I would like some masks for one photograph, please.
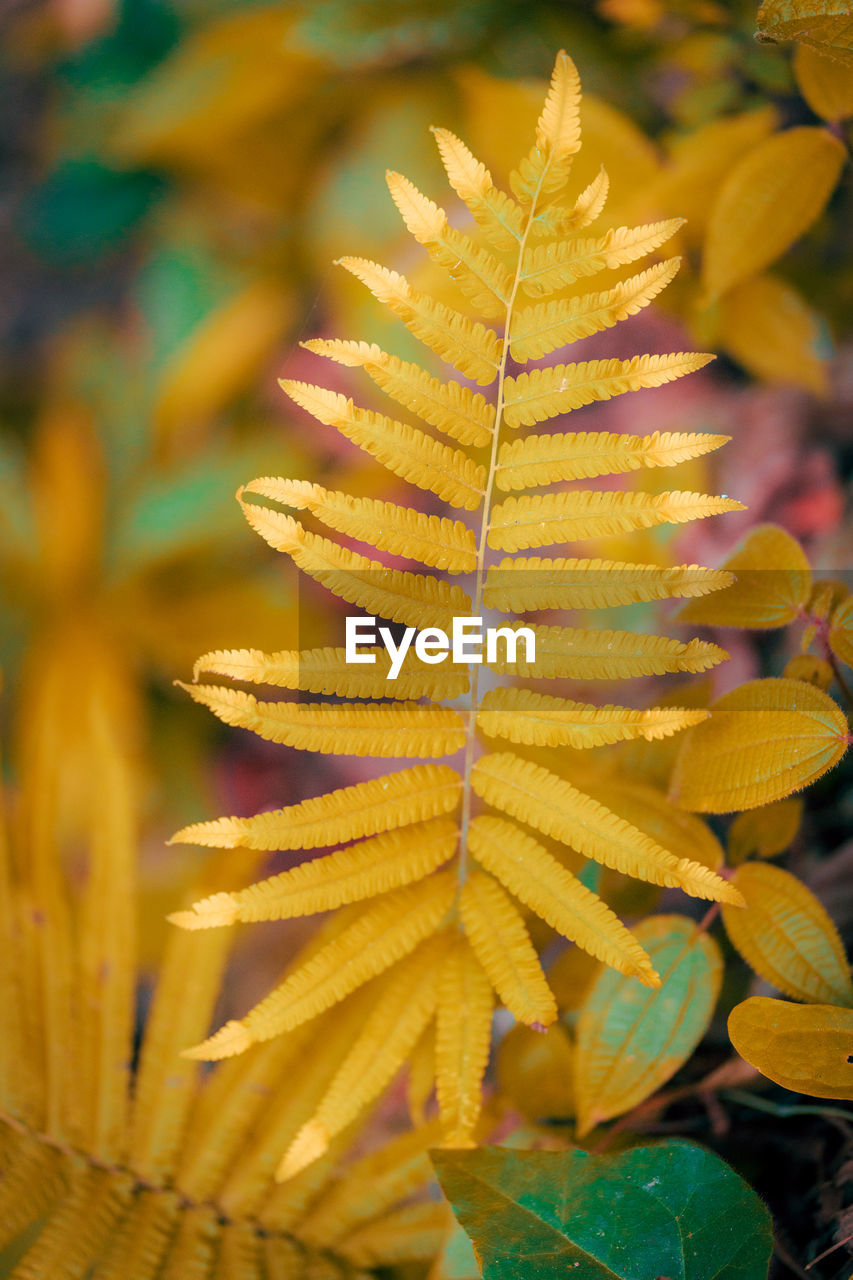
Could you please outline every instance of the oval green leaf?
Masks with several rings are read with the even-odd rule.
[[[594,1156],[580,1150],[555,1152],[511,1150],[497,1147],[431,1153],[438,1177],[459,1221],[471,1237],[486,1280],[654,1280],[766,1280],[772,1243],[772,1223],[765,1205],[743,1180],[716,1155],[692,1143],[678,1139],[649,1147],[638,1147],[615,1156]]]
[[[593,984],[582,1007],[578,1023],[575,1068],[578,1132],[581,1136],[602,1121],[621,1114],[642,1102],[675,1073],[696,1047],[710,1021],[721,983],[722,961],[716,942],[685,917],[664,914],[642,922],[633,932],[649,956],[663,983],[654,991],[612,969],[604,969]]]
[[[801,1005],[764,997],[752,997],[735,1007],[729,1017],[728,1028],[732,1043],[739,1055],[768,1078],[790,1090],[822,1098],[853,1101],[853,1010],[827,1005]]]
[[[819,901],[801,881],[783,869],[760,863],[746,863],[735,873],[734,882],[746,901],[747,911],[723,905],[722,915],[730,940],[751,967],[780,991],[799,1000],[822,1004],[853,1005],[853,988],[844,949],[835,926]]]
[[[834,701],[820,689],[801,681],[782,678],[768,678],[745,683],[713,703],[711,718],[686,732],[673,774],[670,798],[686,810],[719,813],[755,808],[783,798],[813,782],[840,761],[848,746],[848,722]]]

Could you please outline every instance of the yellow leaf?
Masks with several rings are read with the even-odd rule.
[[[485,481],[485,469],[476,463],[462,450],[440,443],[417,428],[374,412],[358,408],[344,395],[294,380],[280,380],[280,386],[293,401],[321,422],[334,427],[394,473],[423,489],[431,490],[453,505],[473,510],[480,505]]]
[[[692,244],[701,242],[709,212],[719,187],[739,158],[769,134],[776,123],[777,113],[771,106],[743,114],[714,120],[673,140],[669,146],[669,161],[657,178],[637,189],[631,212],[633,216],[642,217],[670,211],[676,212],[686,220],[682,235]]]
[[[762,863],[747,863],[736,870],[734,882],[744,897],[748,910],[739,912],[723,905],[723,918],[730,940],[750,966],[763,978],[785,994],[799,1000],[821,1004],[853,1005],[853,987],[843,945],[834,924],[818,900],[801,881],[783,869]]]
[[[496,379],[500,358],[500,343],[494,330],[470,319],[416,290],[400,274],[363,259],[346,257],[338,262],[364,283],[379,300],[400,317],[411,332],[444,359],[480,385],[489,385]]]
[[[469,834],[471,852],[475,858],[495,876],[517,897],[553,928],[587,952],[623,973],[635,977],[647,986],[657,986],[658,979],[649,959],[637,941],[605,903],[589,890],[540,844],[515,824],[494,816],[482,815],[474,819]]]
[[[373,656],[374,663],[363,668],[346,663],[346,650],[342,647],[323,647],[307,650],[287,650],[269,653],[254,649],[213,651],[196,660],[193,672],[194,682],[203,671],[242,681],[319,694],[355,698],[415,700],[424,696],[438,702],[455,698],[467,691],[469,683],[467,668],[446,663],[439,667],[425,667],[410,646],[396,680],[388,680],[391,663],[390,654],[384,646],[365,646],[361,651],[364,656]]]
[[[758,37],[765,40],[776,41],[794,40],[819,49],[848,67],[853,66],[853,21],[848,0],[764,0],[757,14]]]
[[[231,1020],[201,1044],[183,1052],[185,1057],[215,1060],[242,1052],[252,1044],[267,1040],[315,1018],[416,949],[418,944],[436,933],[454,901],[456,878],[452,872],[442,872],[419,884],[392,891],[361,912],[337,937],[290,973],[286,979],[241,1020]]]
[[[736,866],[754,855],[761,858],[772,858],[787,849],[797,834],[802,819],[803,801],[799,798],[790,798],[740,814],[733,820],[728,833],[728,851],[730,864]]]
[[[853,1101],[853,1010],[827,1005],[800,1005],[765,997],[753,997],[736,1006],[729,1017],[728,1028],[732,1043],[741,1057],[770,1079],[788,1089],[817,1097]]]
[[[241,491],[260,495],[296,509],[306,509],[323,523],[339,532],[380,549],[453,573],[474,570],[477,560],[475,535],[460,521],[423,513],[394,503],[368,498],[356,498],[347,493],[328,490],[313,482],[272,477],[264,477],[248,482]]]
[[[483,599],[487,607],[515,613],[553,609],[596,609],[666,598],[701,596],[729,585],[734,579],[724,571],[706,569],[695,564],[667,567],[598,559],[519,557],[508,557],[488,570]]]
[[[840,604],[833,612],[830,619],[830,627],[828,635],[828,641],[834,653],[849,666],[853,666],[853,596]]]
[[[829,689],[835,676],[831,666],[827,661],[812,654],[800,653],[789,659],[782,671],[784,677],[795,679],[812,684],[825,691]]]
[[[507,498],[493,509],[488,542],[490,547],[510,551],[539,547],[567,541],[606,536],[667,523],[683,523],[732,510],[744,509],[742,504],[725,496],[715,496],[683,491],[669,491],[656,494],[634,491],[573,490],[549,494]]]
[[[394,704],[279,702],[262,702],[246,691],[220,686],[188,685],[177,682],[194,700],[206,706],[224,723],[250,730],[263,739],[312,752],[382,757],[434,757],[451,754],[465,746],[465,725],[459,713],[448,707],[419,705],[413,702],[398,702]]]
[[[444,382],[416,365],[384,352],[375,344],[354,341],[315,339],[301,343],[307,350],[327,357],[347,367],[362,367],[378,387],[426,421],[465,445],[483,446],[491,440],[495,411],[482,394],[454,381]]]
[[[472,770],[472,785],[476,793],[489,804],[607,866],[635,877],[670,887],[680,887],[697,897],[740,903],[740,895],[726,882],[709,869],[690,859],[677,858],[645,834],[601,804],[549,771],[512,753],[495,753],[481,757]]]
[[[616,358],[595,360],[536,370],[504,379],[505,405],[504,420],[509,427],[528,426],[595,402],[646,387],[659,387],[701,368],[712,359],[713,355],[681,352],[662,355],[639,355],[626,360]]]
[[[249,818],[226,817],[185,827],[173,836],[170,843],[198,843],[211,847],[236,848],[241,847],[268,850],[320,847],[377,833],[428,819],[453,810],[457,805],[461,789],[461,778],[455,770],[443,765],[420,765],[329,792],[277,811],[264,812]]]
[[[678,671],[702,672],[716,665],[728,656],[720,647],[696,639],[686,642],[665,637],[622,631],[606,630],[596,631],[534,624],[530,627],[536,637],[536,656],[534,662],[525,661],[523,645],[516,661],[497,661],[488,665],[497,672],[527,678],[616,679]]]
[[[253,381],[280,341],[290,318],[290,301],[279,284],[259,280],[248,285],[202,322],[168,362],[159,385],[153,409],[156,430],[167,437],[180,433],[189,424],[208,421],[232,398]]]
[[[672,281],[680,265],[680,259],[673,258],[645,270],[605,291],[565,298],[513,310],[510,333],[510,350],[513,359],[520,362],[540,358],[556,349],[611,326],[643,309]]]
[[[720,698],[711,708],[711,718],[686,733],[673,775],[671,798],[687,810],[715,813],[754,808],[782,798],[812,783],[841,760],[850,741],[845,717],[830,696],[813,686],[796,680],[770,678],[748,682]]]
[[[719,341],[752,375],[770,382],[797,385],[821,396],[827,385],[827,359],[831,352],[828,334],[823,320],[805,301],[800,293],[788,283],[769,275],[745,279],[721,299],[719,309]]]
[[[573,1067],[573,1046],[563,1026],[557,1022],[543,1033],[522,1025],[513,1026],[502,1040],[497,1053],[497,1077],[500,1090],[524,1116],[534,1122],[570,1119],[574,1113]]]
[[[853,114],[853,65],[845,64],[821,48],[799,43],[793,61],[794,74],[802,96],[815,113],[830,122],[840,121]]]
[[[489,1057],[493,1000],[491,985],[485,972],[465,939],[457,937],[441,967],[438,978],[438,1006],[436,1024],[436,1088],[445,1146],[465,1147],[474,1146],[472,1135],[480,1112],[482,1083]]]
[[[708,224],[703,265],[703,283],[708,297],[714,299],[778,259],[816,221],[836,184],[847,155],[845,145],[822,127],[801,126],[779,133],[760,143],[735,165],[719,190]]]
[[[735,583],[710,598],[693,600],[679,611],[679,621],[694,624],[770,629],[785,626],[797,618],[808,601],[811,592],[812,578],[808,560],[799,544],[781,527],[769,524],[755,526],[722,566],[735,575]]]
[[[475,870],[465,881],[460,894],[459,911],[464,930],[472,949],[501,1000],[518,1022],[549,1026],[557,1018],[557,1008],[521,914],[499,883],[484,872]]]
[[[402,827],[350,845],[331,854],[310,860],[277,875],[232,892],[218,892],[193,904],[190,910],[174,913],[169,921],[187,929],[217,927],[243,921],[282,919],[331,910],[346,904],[378,895],[425,877],[451,858],[459,842],[456,823],[443,819]]]
[[[594,747],[638,737],[651,741],[669,736],[707,718],[708,711],[674,707],[637,710],[613,705],[598,707],[529,690],[516,688],[500,688],[486,691],[477,718],[478,725],[487,736],[505,738],[516,743],[550,746],[570,746],[575,749]]]
[[[507,491],[542,486],[566,480],[575,480],[662,466],[673,466],[720,447],[731,438],[721,435],[657,431],[646,437],[606,432],[585,432],[532,435],[500,445],[495,480],[498,490]]]

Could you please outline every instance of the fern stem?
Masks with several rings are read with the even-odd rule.
[[[516,267],[511,290],[507,301],[497,386],[494,422],[487,480],[484,492],[481,523],[479,532],[472,617],[480,615],[485,584],[487,541],[490,525],[491,509],[504,404],[504,388],[510,341],[510,330],[515,302],[520,284],[523,254],[534,218],[541,187],[548,169],[546,164],[532,199],[528,218],[519,242]],[[467,877],[468,869],[467,847],[472,805],[471,773],[474,762],[480,664],[472,664],[464,770],[458,865],[458,881],[460,890]]]

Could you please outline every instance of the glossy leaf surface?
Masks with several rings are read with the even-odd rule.
[[[443,1188],[457,1216],[473,1240],[486,1280],[607,1280],[648,1280],[664,1276],[671,1280],[765,1280],[771,1246],[771,1222],[765,1206],[740,1177],[712,1153],[690,1142],[672,1141],[611,1156],[591,1156],[584,1152],[518,1152],[503,1148],[437,1152],[432,1155]]]

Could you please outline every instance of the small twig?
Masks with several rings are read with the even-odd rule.
[[[836,656],[827,645],[827,659],[832,669],[835,680],[841,692],[843,698],[847,706],[848,713],[853,715],[853,691],[848,683],[841,670],[840,665]]]
[[[853,1242],[853,1231],[847,1236],[837,1242],[825,1250],[805,1266],[806,1273],[816,1265],[836,1250],[852,1242]]]
[[[805,1115],[816,1115],[826,1119],[839,1118],[849,1122],[853,1120],[853,1111],[845,1111],[839,1108],[791,1104],[779,1104],[735,1088],[730,1088],[723,1091],[724,1095],[733,1102],[782,1118],[787,1118]]]

